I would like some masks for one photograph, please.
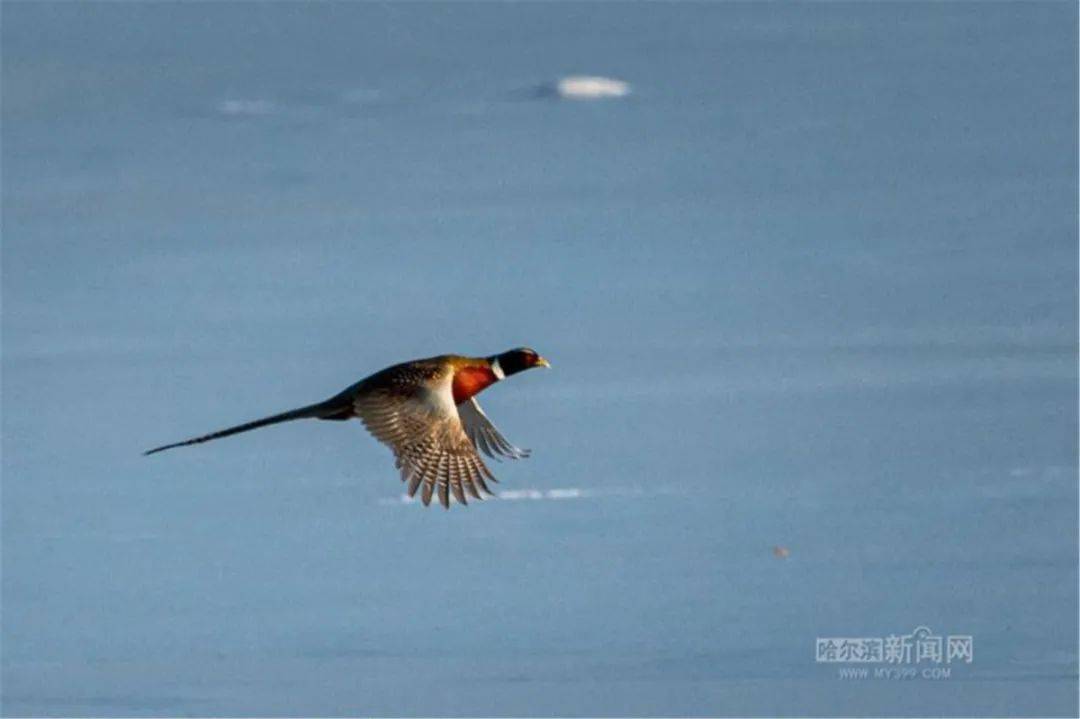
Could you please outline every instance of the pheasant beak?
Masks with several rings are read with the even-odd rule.
[[[548,360],[542,357],[538,357],[536,361],[535,365],[539,367],[550,368],[551,366]]]

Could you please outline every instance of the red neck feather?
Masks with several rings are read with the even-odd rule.
[[[469,399],[498,380],[489,367],[474,367],[459,368],[455,373],[452,386],[454,404],[459,404]]]

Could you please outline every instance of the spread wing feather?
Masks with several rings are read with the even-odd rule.
[[[481,492],[491,494],[484,479],[496,480],[478,455],[475,445],[468,435],[452,399],[449,382],[443,386],[429,390],[428,385],[394,386],[358,392],[354,400],[354,411],[374,437],[390,447],[394,454],[409,496],[414,496],[420,490],[422,503],[428,506],[435,495],[444,507],[449,507],[450,493],[461,504],[467,504],[466,491],[475,498],[483,499]],[[490,437],[485,435],[490,445],[495,446]]]
[[[475,397],[457,405],[458,413],[465,432],[474,445],[486,455],[499,461],[499,456],[515,459],[525,458],[529,456],[531,450],[518,448],[509,442],[494,426],[483,411]]]

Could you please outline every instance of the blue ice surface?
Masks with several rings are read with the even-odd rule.
[[[2,712],[7,715],[1074,715],[1077,708],[1077,6],[1073,3],[927,4],[3,4]],[[516,377],[481,396],[488,413],[511,440],[535,450],[530,460],[493,466],[508,497],[450,511],[404,503],[391,456],[355,423],[299,422],[144,459],[140,450],[317,400],[392,362],[450,351],[488,355],[522,343],[537,347],[555,368]],[[949,679],[841,679],[841,666],[815,663],[815,638],[904,636],[918,627],[973,638],[974,662],[952,664]],[[612,101],[561,101],[534,91],[573,73],[625,79],[634,93]]]

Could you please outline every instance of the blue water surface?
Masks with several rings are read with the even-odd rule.
[[[490,715],[949,715],[1077,715],[1077,6],[1073,3],[678,4],[3,3],[2,13],[2,620],[4,715]],[[448,511],[404,502],[391,456],[355,423],[298,422],[144,459],[141,450],[322,399],[389,363],[446,352],[488,355],[523,343],[536,347],[555,367],[515,377],[481,396],[487,412],[511,441],[535,450],[531,460],[494,465],[504,498]],[[974,661],[904,663],[914,678],[854,678],[814,658],[816,638],[905,636],[917,628],[973,638]],[[581,73],[628,81],[630,96],[595,101],[558,99],[550,83]]]

